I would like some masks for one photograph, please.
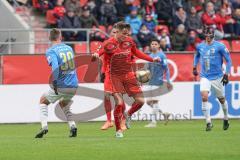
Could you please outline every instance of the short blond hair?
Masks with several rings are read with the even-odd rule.
[[[61,31],[58,29],[54,28],[50,31],[49,40],[52,41],[57,41],[61,36]]]

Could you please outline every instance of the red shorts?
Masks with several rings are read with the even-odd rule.
[[[130,72],[122,76],[115,76],[113,75],[110,77],[111,81],[112,89],[112,93],[122,93],[122,94],[126,93],[130,96],[140,93],[142,93],[142,91],[141,86],[136,77],[134,72]]]

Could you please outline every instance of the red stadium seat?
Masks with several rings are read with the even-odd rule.
[[[220,42],[224,44],[230,51],[231,49],[231,47],[228,40],[220,40]]]
[[[233,40],[232,43],[232,51],[240,51],[240,40]]]
[[[46,20],[48,24],[56,24],[57,22],[57,20],[53,14],[55,12],[52,10],[47,10],[46,15]]]
[[[89,0],[80,0],[80,3],[81,7],[86,5],[88,1]]]
[[[74,44],[74,50],[76,54],[81,54],[79,53],[83,54],[87,54],[87,43],[85,42],[80,42],[82,43]]]
[[[38,0],[32,0],[32,4],[34,8],[39,8],[40,6]]]
[[[98,41],[93,41],[91,42],[90,43],[90,52],[92,53],[96,52],[97,49],[101,46],[102,42]]]
[[[158,31],[161,31],[165,29],[169,35],[169,29],[167,25],[157,25],[155,28],[155,32],[158,33],[160,32]]]

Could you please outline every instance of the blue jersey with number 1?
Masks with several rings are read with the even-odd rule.
[[[223,75],[223,71],[222,67],[223,61],[223,57],[226,61],[226,73],[229,74],[230,72],[231,64],[231,60],[230,55],[228,50],[223,43],[217,41],[213,41],[210,45],[205,42],[200,43],[197,47],[197,51],[194,58],[194,67],[196,67],[200,59],[201,68],[200,77],[202,77],[206,78],[210,80],[215,80],[222,77]]]
[[[54,45],[47,50],[46,55],[48,63],[52,68],[53,80],[56,80],[57,82],[57,87],[60,88],[76,88],[78,85],[78,80],[77,75],[75,69],[74,57],[74,53],[71,47],[62,43]]]

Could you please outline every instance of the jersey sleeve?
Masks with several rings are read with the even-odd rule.
[[[131,50],[132,54],[137,57],[144,60],[151,62],[153,62],[153,58],[147,55],[138,49],[137,48],[135,43],[133,41],[133,44]]]
[[[193,66],[196,67],[197,67],[198,63],[199,63],[200,55],[199,49],[199,45],[196,47],[196,51],[194,55],[194,62]]]
[[[58,60],[56,54],[52,51],[47,51],[46,56],[47,56],[47,60],[50,67],[51,65],[53,76],[53,80],[57,80],[59,75],[59,69]]]
[[[223,56],[226,62],[226,74],[229,74],[230,72],[230,68],[231,70],[232,63],[229,51],[228,50],[225,45],[223,45],[220,50],[221,55]]]

